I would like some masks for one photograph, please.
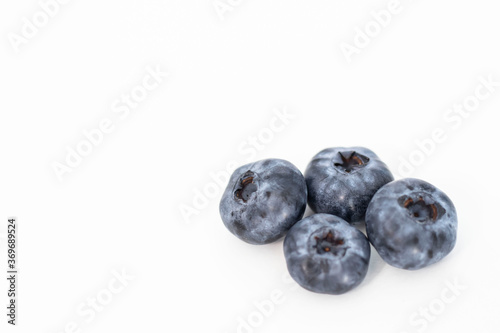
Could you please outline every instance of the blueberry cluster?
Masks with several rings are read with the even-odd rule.
[[[225,225],[235,236],[250,244],[268,244],[286,236],[284,242],[284,253],[288,269],[293,279],[304,288],[315,292],[329,294],[342,294],[358,286],[366,275],[370,258],[370,242],[386,263],[395,267],[411,270],[423,268],[440,260],[450,253],[456,243],[457,225],[457,216],[455,208],[448,196],[434,186],[422,180],[410,178],[395,181],[388,167],[371,150],[360,147],[326,149],[315,155],[309,164],[304,175],[291,163],[280,159],[266,159],[239,167],[232,175],[220,203],[220,214]],[[303,218],[307,203],[316,214]],[[362,222],[366,224],[366,236],[354,226]]]

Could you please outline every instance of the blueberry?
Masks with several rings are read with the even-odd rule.
[[[305,175],[308,191],[308,204],[315,213],[326,213],[338,216],[351,223],[363,221],[368,204],[378,189],[394,179],[386,164],[381,161],[375,153],[368,149],[361,147],[354,147],[350,148],[331,148],[323,150],[313,157],[306,170]]]
[[[251,244],[265,244],[273,242],[284,236],[293,225],[302,218],[306,207],[307,199],[307,187],[302,173],[291,163],[281,159],[267,159],[239,167],[232,175],[220,202],[219,210],[224,224],[235,236]]]
[[[396,267],[411,270],[423,268],[440,260],[450,253],[456,243],[457,231],[457,215],[454,205],[447,195],[433,185],[421,180],[409,178],[395,181],[384,186],[376,193],[367,210],[366,219],[367,234],[370,241],[384,260],[389,264]]]
[[[366,275],[370,256],[370,245],[363,233],[339,217],[327,214],[314,214],[300,221],[291,228],[284,241],[284,252],[288,269],[291,276],[299,285],[313,292],[329,294],[342,294],[354,288],[360,284]]]

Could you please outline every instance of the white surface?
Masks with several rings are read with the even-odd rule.
[[[490,332],[500,311],[498,224],[498,161],[500,86],[461,122],[445,120],[446,110],[474,95],[481,76],[500,81],[499,6],[492,0],[464,1],[401,1],[402,11],[348,63],[340,48],[341,42],[352,43],[357,30],[372,22],[371,11],[387,8],[388,1],[229,1],[233,9],[221,21],[210,0],[184,1],[69,1],[15,53],[8,34],[21,32],[23,21],[41,10],[37,0],[1,3],[0,8],[0,110],[0,187],[0,233],[4,233],[6,216],[18,216],[20,227],[19,327],[7,327],[2,309],[1,332],[64,332],[66,325],[76,321],[81,332],[173,331],[178,332],[238,332],[239,317],[256,325],[239,332],[364,331],[379,332]],[[288,159],[303,171],[311,157],[325,147],[363,145],[372,149],[398,174],[400,158],[417,157],[415,140],[428,139],[436,128],[442,128],[446,137],[411,175],[432,182],[452,197],[459,214],[458,246],[443,262],[413,273],[385,265],[374,250],[367,279],[356,289],[340,297],[313,294],[281,280],[286,273],[281,241],[268,246],[250,246],[236,239],[224,227],[217,213],[221,187],[213,186],[214,196],[198,204],[197,215],[184,219],[179,209],[194,204],[195,192],[211,186],[210,173],[223,171],[227,164],[272,157]],[[115,129],[60,182],[51,164],[64,161],[67,146],[74,149],[84,138],[82,131],[96,128],[103,119],[111,119]],[[127,117],[119,118],[127,109],[114,101],[136,88],[156,66],[170,73]],[[88,297],[106,296],[109,282],[116,290],[112,272],[124,270],[135,278],[93,317],[86,304]],[[285,108],[294,116],[282,128],[278,122],[272,139],[255,149],[247,141],[250,136],[266,136],[276,110]],[[267,317],[260,317],[254,302],[264,302],[278,295],[280,302]],[[6,271],[5,239],[1,239],[0,270]],[[430,306],[432,318],[423,323],[418,311]],[[467,287],[453,294],[447,284],[455,281]],[[2,277],[0,305],[7,301]]]

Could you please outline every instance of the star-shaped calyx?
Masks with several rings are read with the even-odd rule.
[[[345,172],[350,173],[356,170],[363,168],[370,160],[369,158],[354,151],[350,152],[339,152],[339,153],[341,159],[341,163],[334,163],[334,166],[344,171]]]
[[[244,202],[248,202],[247,201],[250,197],[252,193],[256,192],[258,188],[256,184],[254,178],[257,176],[250,170],[241,176],[234,193],[236,197]]]
[[[404,197],[400,198],[401,205],[408,210],[409,215],[417,222],[422,223],[430,222],[431,223],[436,221],[443,213],[443,208],[436,202],[426,202],[426,201],[422,196],[418,196],[415,200],[411,197]],[[427,201],[434,201],[428,199]]]
[[[321,237],[314,236],[314,238],[316,241],[316,245],[314,246],[318,254],[323,254],[330,253],[335,256],[343,257],[347,249],[344,245],[344,239],[335,235],[335,233],[330,230],[325,236]]]

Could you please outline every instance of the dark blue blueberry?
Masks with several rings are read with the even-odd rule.
[[[281,159],[267,159],[239,167],[232,175],[228,185],[222,197],[219,208],[221,217],[226,227],[239,238],[251,244],[265,244],[273,242],[284,236],[293,225],[302,218],[306,207],[307,199],[307,187],[302,173],[291,163]]]
[[[289,272],[291,276],[299,285],[313,292],[329,294],[342,294],[354,288],[360,284],[366,275],[370,256],[370,245],[363,233],[339,217],[327,214],[314,214],[300,221],[291,228],[284,241],[284,252]]]
[[[369,202],[378,189],[394,179],[389,169],[371,150],[361,147],[354,147],[350,148],[331,148],[323,150],[313,157],[306,170],[305,177],[308,189],[308,204],[315,213],[326,213],[338,216],[351,223],[363,221]]]
[[[440,260],[451,252],[456,243],[457,231],[457,215],[454,205],[447,195],[433,185],[421,180],[409,178],[395,181],[384,186],[376,193],[368,208],[366,216],[366,225],[368,238],[383,259],[391,265],[400,268],[412,270],[423,268]]]

